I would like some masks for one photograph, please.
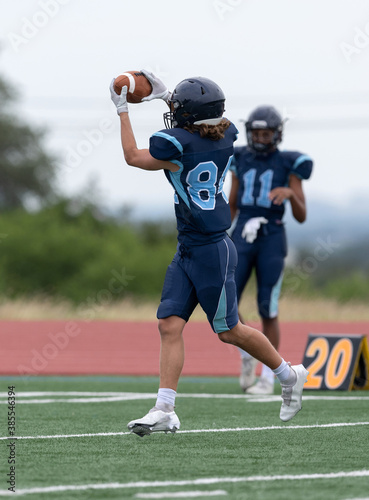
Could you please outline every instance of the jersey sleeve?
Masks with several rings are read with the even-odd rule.
[[[229,168],[231,172],[235,174],[238,178],[238,164],[240,153],[240,148],[236,147],[234,149],[234,153],[231,161],[230,168]]]
[[[155,159],[165,161],[177,160],[180,159],[183,153],[183,147],[177,138],[164,131],[160,131],[153,134],[150,139],[149,148],[150,153]]]
[[[313,161],[310,156],[297,152],[288,152],[290,168],[290,174],[296,175],[299,179],[305,180],[309,179],[312,173],[313,165]]]
[[[234,143],[238,138],[238,136],[239,132],[236,126],[231,122],[230,128],[229,126],[231,132],[234,134],[233,139]]]
[[[235,147],[234,146],[234,151],[229,169],[232,172],[236,175],[237,175],[237,161],[236,156],[238,156],[238,155],[237,151],[241,148]],[[238,138],[239,131],[238,130],[235,125],[231,122],[231,123],[228,130],[232,134],[233,142],[234,143]]]

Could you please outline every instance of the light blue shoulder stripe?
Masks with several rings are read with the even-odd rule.
[[[171,163],[177,164],[180,168],[179,170],[175,172],[169,171],[169,174],[174,187],[176,191],[181,198],[186,204],[190,209],[190,204],[186,193],[181,182],[180,177],[184,167],[182,163],[176,160],[171,160],[170,159]]]
[[[235,174],[238,178],[237,169],[237,163],[234,155],[232,155],[231,160],[230,167],[229,165],[229,170]]]
[[[295,161],[292,167],[292,169],[296,169],[300,164],[306,161],[312,161],[311,157],[310,157],[307,155],[300,155]]]
[[[183,152],[183,148],[180,142],[174,137],[170,135],[163,132],[157,132],[152,135],[155,136],[163,138],[173,143],[173,146],[174,144],[182,155]]]

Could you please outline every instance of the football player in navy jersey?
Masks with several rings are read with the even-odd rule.
[[[159,390],[155,406],[142,418],[128,422],[128,428],[140,437],[158,431],[175,432],[181,425],[174,410],[177,385],[184,362],[184,346],[182,334],[185,325],[198,303],[202,306],[213,330],[221,341],[235,345],[247,351],[271,368],[281,382],[282,388],[282,405],[279,417],[284,421],[291,420],[301,408],[302,391],[308,373],[302,365],[292,366],[283,360],[266,337],[259,331],[239,322],[234,276],[237,260],[237,253],[234,245],[226,232],[231,223],[229,203],[223,189],[224,180],[230,165],[238,132],[235,126],[223,116],[225,97],[219,86],[209,79],[201,77],[189,78],[180,82],[171,94],[164,84],[151,73],[143,71],[153,86],[152,94],[144,100],[163,99],[169,105],[170,111],[164,114],[164,121],[169,128],[151,135],[149,149],[138,149],[130,122],[126,97],[127,90],[124,86],[120,95],[115,94],[112,80],[110,88],[112,101],[116,106],[121,126],[121,140],[126,164],[145,170],[163,170],[174,189],[174,199],[178,233],[178,247],[172,262],[168,267],[164,282],[161,300],[157,313],[161,341]]]
[[[258,311],[262,321],[262,331],[277,350],[279,345],[278,301],[283,278],[284,262],[287,252],[287,245],[283,217],[285,209],[285,202],[289,200],[294,218],[301,223],[306,220],[306,209],[302,181],[311,177],[313,162],[309,156],[295,151],[279,151],[278,146],[282,140],[283,128],[283,118],[273,106],[260,106],[251,113],[246,123],[247,146],[236,147],[231,167],[232,175],[232,182],[229,199],[233,222],[232,238],[238,253],[238,264],[235,275],[238,302],[254,268],[256,274]],[[255,383],[255,369],[258,362],[250,353],[241,350],[241,363],[240,386],[247,394],[274,394],[274,373],[268,366],[263,365],[260,379]]]

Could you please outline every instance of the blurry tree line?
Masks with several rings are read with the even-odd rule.
[[[0,77],[0,296],[8,298],[38,296],[68,299],[76,303],[82,302],[100,293],[102,300],[108,296],[117,299],[127,295],[135,296],[156,297],[161,288],[166,268],[172,257],[176,244],[174,223],[143,223],[136,225],[129,222],[129,210],[116,217],[106,216],[88,195],[68,200],[57,192],[55,159],[44,148],[45,131],[28,126],[17,111],[15,90]]]
[[[0,297],[7,298],[43,296],[66,299],[78,304],[97,297],[101,301],[128,297],[158,300],[166,269],[172,258],[176,247],[176,233],[174,221],[132,223],[128,212],[115,217],[104,214],[99,206],[86,197],[86,201],[70,199],[61,196],[57,189],[55,159],[44,148],[45,132],[25,124],[17,112],[14,89],[0,77]],[[286,276],[283,285],[287,294],[315,295],[320,294],[346,301],[354,299],[366,301],[369,297],[369,262],[368,241],[344,250],[328,253],[324,259],[324,253],[306,249],[300,251],[296,263],[286,270]]]

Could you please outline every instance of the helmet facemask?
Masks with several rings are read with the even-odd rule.
[[[260,106],[253,111],[245,124],[246,128],[246,137],[249,148],[256,153],[262,154],[266,154],[276,149],[282,140],[283,136],[283,127],[284,123],[281,116],[275,108],[271,106]],[[270,142],[266,144],[254,141],[252,133],[255,130],[270,130],[274,132]]]
[[[246,129],[247,143],[251,149],[258,153],[268,153],[276,149],[282,140],[282,127],[277,129],[272,129],[268,127],[260,128],[262,127],[250,127],[246,122]],[[273,130],[273,135],[271,141],[267,144],[259,142],[254,141],[252,133],[255,130]]]
[[[176,119],[176,113],[177,109],[181,106],[180,102],[176,100],[175,101],[171,99],[168,103],[170,107],[171,111],[164,113],[163,116],[165,126],[167,129],[174,128],[178,127],[178,122]]]

